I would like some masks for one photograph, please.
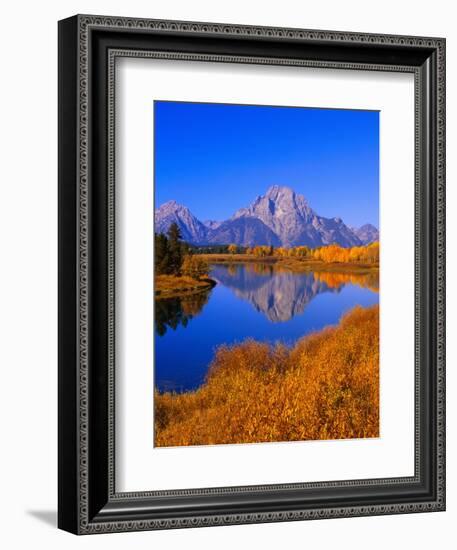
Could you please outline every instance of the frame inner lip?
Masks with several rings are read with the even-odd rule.
[[[132,497],[136,499],[165,498],[169,496],[186,496],[191,494],[195,497],[206,496],[210,497],[223,491],[225,495],[237,494],[241,492],[247,493],[253,490],[260,492],[292,490],[312,491],[317,488],[325,490],[336,487],[373,486],[390,486],[394,487],[404,483],[421,484],[420,467],[421,459],[419,449],[418,432],[416,428],[414,459],[415,465],[415,475],[408,477],[361,479],[337,481],[305,482],[275,484],[275,489],[270,485],[251,486],[183,489],[127,492],[115,492],[115,463],[114,459],[109,463],[110,475],[110,485],[109,498],[114,502],[118,500],[126,500]],[[108,125],[109,131],[114,133],[115,121],[115,113],[114,106],[116,61],[117,57],[223,62],[230,62],[250,64],[253,59],[256,64],[259,59],[246,56],[244,60],[234,61],[232,56],[224,56],[213,54],[196,54],[173,52],[134,50],[117,47],[108,47],[108,98],[109,112]],[[421,70],[415,65],[401,66],[386,64],[378,64],[375,70],[393,72],[412,72],[415,76],[415,119],[418,114],[418,82]],[[108,140],[110,146],[108,154],[109,159],[108,163],[111,168],[109,177],[110,193],[114,196],[115,177],[113,164],[115,144],[114,139]],[[315,68],[316,62],[307,60],[292,60],[292,65],[307,68]],[[264,58],[268,64],[281,65],[290,65],[290,60],[274,58]],[[110,423],[110,440],[112,447],[110,455],[115,457],[114,444],[114,419]],[[357,70],[373,70],[372,66],[351,63],[351,68]],[[325,62],[325,68],[342,68],[345,64],[340,62],[332,63]],[[114,257],[114,252],[110,262],[110,269],[111,277],[115,278]],[[114,411],[114,384],[109,393],[112,408]],[[110,380],[114,380],[114,373],[115,367],[114,362],[108,367],[113,371]],[[109,322],[114,324],[114,314]],[[112,330],[114,347],[114,326],[110,330]],[[113,303],[109,310],[115,311]],[[114,219],[109,226],[114,228]],[[415,148],[419,147],[416,141]],[[114,236],[110,238],[114,241]]]

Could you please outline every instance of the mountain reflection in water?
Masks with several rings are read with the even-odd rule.
[[[155,386],[160,391],[187,391],[198,388],[202,384],[218,346],[235,344],[250,338],[260,341],[290,344],[309,333],[338,322],[342,315],[357,305],[366,307],[379,302],[378,292],[379,284],[377,271],[368,274],[327,272],[295,273],[277,266],[253,262],[244,264],[214,264],[210,275],[218,284],[211,290],[183,297],[155,300]]]
[[[303,312],[308,304],[316,296],[324,292],[339,292],[347,284],[354,284],[377,291],[379,284],[377,273],[365,274],[326,272],[295,273],[272,265],[251,263],[244,265],[217,265],[213,267],[211,275],[217,282],[229,288],[240,298],[249,301],[257,311],[261,312],[272,322],[284,322]]]

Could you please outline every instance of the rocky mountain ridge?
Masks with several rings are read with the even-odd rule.
[[[174,201],[168,201],[155,211],[155,232],[166,232],[173,221],[177,223],[181,231],[183,239],[189,243],[203,245],[232,243],[242,246],[270,245],[287,247],[304,245],[312,247],[335,244],[345,247],[358,246],[379,240],[379,232],[372,224],[366,224],[358,229],[347,226],[340,217],[326,218],[318,215],[311,207],[303,195],[295,193],[290,187],[274,185],[268,189],[265,195],[259,196],[248,207],[239,209],[230,219],[220,222],[211,220],[203,223],[194,216],[187,207],[181,205]]]
[[[352,230],[357,236],[364,244],[369,244],[373,242],[379,241],[379,231],[376,227],[371,224],[366,224],[358,228],[351,228]]]

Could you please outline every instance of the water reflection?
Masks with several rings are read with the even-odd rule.
[[[176,330],[178,326],[187,327],[189,321],[199,314],[208,301],[211,291],[205,291],[183,297],[180,297],[155,300],[155,325],[156,331],[159,336],[163,336],[169,328]]]
[[[212,270],[211,275],[218,283],[232,290],[238,297],[251,303],[256,310],[263,313],[270,322],[285,322],[302,313],[310,302],[319,294],[326,292],[338,293],[347,284],[357,285],[377,292],[379,287],[378,273],[361,274],[353,273],[321,272],[295,273],[269,264],[253,263],[249,264],[215,265]]]
[[[318,272],[298,273],[261,263],[242,264],[214,265],[211,276],[219,282],[211,291],[178,298],[159,299],[155,300],[155,387],[160,391],[188,391],[198,388],[203,382],[216,350],[219,346],[236,344],[250,338],[260,342],[279,342],[290,345],[311,332],[320,330],[326,326],[338,323],[342,315],[357,305],[368,307],[378,302],[378,278],[376,272],[368,274]]]
[[[324,272],[314,272],[314,276],[319,280],[326,283],[329,288],[340,288],[348,284],[356,285],[362,288],[366,288],[374,292],[379,292],[379,271],[371,271],[373,272],[359,274],[359,273]]]

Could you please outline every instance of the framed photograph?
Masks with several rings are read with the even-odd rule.
[[[59,21],[59,528],[78,534],[436,511],[445,510],[445,351],[444,332],[445,39],[79,15]]]

